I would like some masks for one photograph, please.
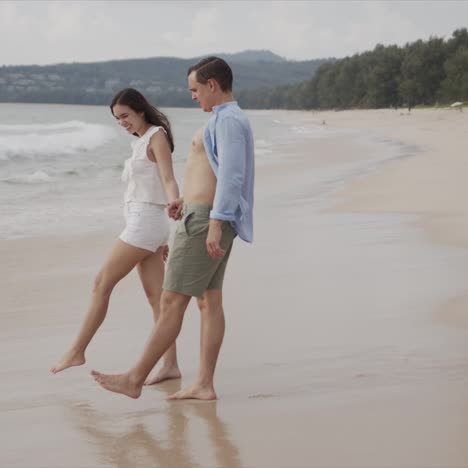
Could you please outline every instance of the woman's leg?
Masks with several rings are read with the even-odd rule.
[[[110,295],[115,285],[124,277],[141,261],[152,254],[150,251],[132,246],[118,239],[103,267],[96,277],[90,306],[82,324],[78,335],[70,348],[56,365],[51,370],[52,373],[57,373],[69,367],[85,364],[85,350],[106,316]]]
[[[153,311],[153,316],[156,324],[160,313],[160,301],[162,290],[162,286],[164,275],[164,262],[162,257],[163,247],[161,247],[153,254],[145,258],[138,264],[137,269],[145,292]],[[164,355],[163,360],[162,367],[156,375],[145,382],[145,385],[152,385],[170,379],[180,378],[181,374],[178,366],[175,341]]]

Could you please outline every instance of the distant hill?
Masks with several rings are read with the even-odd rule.
[[[37,65],[0,67],[0,102],[68,103],[73,104],[108,104],[115,93],[120,89],[130,86],[138,89],[159,106],[192,106],[186,83],[186,70],[199,59],[184,59],[169,57],[156,57],[143,59],[117,60],[104,62],[60,64],[41,66]],[[250,50],[233,54],[218,54],[229,62],[233,69],[235,78],[234,91],[293,84],[310,79],[322,63],[334,59],[323,59],[304,61],[289,61],[267,50]]]
[[[228,54],[221,53],[212,55],[219,56],[226,60],[230,62],[268,62],[273,63],[288,62],[285,58],[279,56],[270,51],[266,50],[248,50],[243,52]]]

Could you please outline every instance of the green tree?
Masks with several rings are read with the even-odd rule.
[[[379,44],[374,50],[372,56],[373,60],[372,67],[369,71],[366,82],[367,86],[367,90],[365,100],[366,107],[378,108],[393,107],[400,104],[400,95],[399,91],[400,81],[400,72],[404,54],[401,48],[394,46],[385,47]]]
[[[441,85],[441,92],[442,100],[445,102],[461,101],[468,100],[468,46],[464,46],[457,49],[454,55],[445,62],[444,66],[446,77]]]
[[[412,107],[417,104],[433,104],[437,102],[439,89],[442,81],[445,77],[445,73],[443,65],[446,58],[446,53],[443,39],[437,38],[431,38],[427,43],[420,40],[406,47],[405,56],[402,63],[401,70],[401,75],[400,92],[408,107]]]

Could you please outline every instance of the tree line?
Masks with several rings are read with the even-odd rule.
[[[404,107],[444,105],[459,101],[468,101],[468,32],[466,28],[456,29],[448,40],[432,36],[428,41],[419,40],[401,47],[394,45],[389,46],[377,45],[373,50],[335,61],[322,64],[311,79],[296,84],[277,87],[264,87],[252,90],[246,89],[237,93],[238,100],[243,107],[249,108],[272,109],[276,108],[291,109],[336,109]]]

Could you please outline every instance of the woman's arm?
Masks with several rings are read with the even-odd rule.
[[[166,137],[164,131],[160,130],[151,137],[149,145],[149,148],[155,161],[158,165],[161,179],[169,204],[179,198],[179,190],[177,182],[174,175],[172,160],[172,156],[168,142]]]

